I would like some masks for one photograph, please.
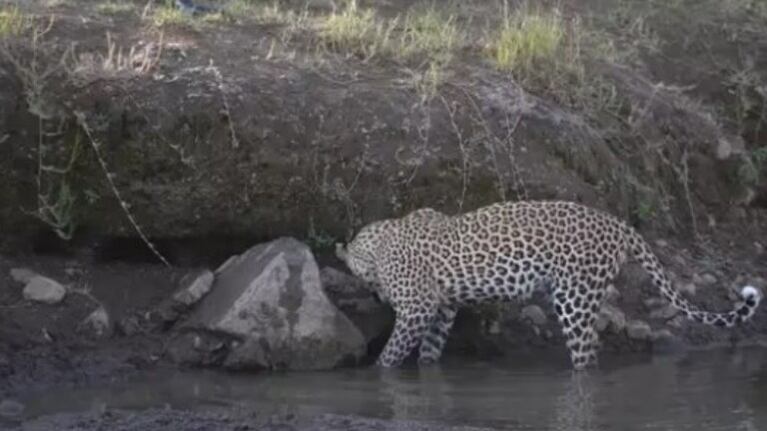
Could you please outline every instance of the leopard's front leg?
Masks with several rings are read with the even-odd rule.
[[[410,305],[399,307],[395,307],[396,316],[394,329],[383,351],[380,355],[376,362],[377,365],[385,367],[394,367],[399,366],[410,353],[421,341],[425,333],[432,323],[436,315],[437,308],[430,304],[423,304],[419,305]]]

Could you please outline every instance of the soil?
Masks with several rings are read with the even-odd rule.
[[[39,431],[52,429],[74,431],[106,430],[127,431],[197,430],[246,431],[331,431],[339,430],[360,431],[481,431],[490,429],[474,427],[452,426],[422,422],[395,420],[381,420],[350,416],[322,415],[309,420],[296,418],[289,415],[285,417],[272,417],[264,419],[251,413],[227,410],[215,412],[207,412],[176,410],[152,410],[143,411],[139,414],[116,410],[110,410],[100,414],[67,414],[53,415],[25,424],[18,429],[22,431]]]

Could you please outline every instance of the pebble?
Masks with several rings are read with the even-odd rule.
[[[717,283],[718,281],[717,277],[712,274],[708,273],[704,273],[702,277],[702,282],[707,285],[712,285]]]
[[[185,305],[190,306],[196,303],[211,290],[214,280],[214,274],[208,270],[203,270],[188,284],[173,294],[173,299],[178,302]]]
[[[618,308],[609,304],[604,304],[597,318],[595,325],[598,332],[602,332],[609,328],[615,333],[619,333],[625,328],[626,322],[625,314]]]
[[[634,320],[627,323],[626,327],[626,331],[629,338],[636,340],[645,340],[649,339],[652,335],[652,330],[650,326],[646,322],[638,320]]]
[[[653,341],[660,340],[669,340],[675,338],[674,334],[668,329],[664,329],[659,330],[652,333],[651,337]]]
[[[697,290],[697,286],[696,284],[692,282],[687,282],[689,283],[678,283],[676,286],[677,290],[681,292],[681,293],[685,295],[692,296],[696,295]]]
[[[102,336],[108,332],[110,328],[110,318],[108,312],[103,306],[100,306],[83,320],[82,324],[93,331],[96,336]]]
[[[668,302],[665,298],[659,297],[653,297],[643,300],[644,305],[648,308],[651,309],[662,307],[668,304]]]
[[[55,280],[39,275],[34,275],[28,282],[24,288],[23,293],[24,298],[28,300],[50,304],[55,304],[63,300],[67,292],[66,288]]]
[[[489,335],[499,335],[501,332],[500,324],[497,320],[493,320],[489,326],[488,331]]]
[[[33,271],[26,268],[12,268],[10,271],[11,278],[17,282],[27,284],[34,276],[38,275]]]
[[[669,304],[664,307],[655,309],[650,312],[649,317],[652,319],[660,319],[667,320],[672,318],[678,314],[679,312],[673,305]]]
[[[607,302],[613,302],[617,300],[620,296],[620,293],[613,283],[612,285],[612,283],[607,286],[606,293],[606,297],[605,297]]]
[[[25,408],[24,405],[14,400],[8,399],[0,401],[0,417],[4,417],[9,418],[18,416],[22,414]]]
[[[521,316],[523,320],[529,320],[536,326],[542,326],[546,324],[547,320],[547,316],[539,306],[534,304],[532,304],[524,307],[521,311]]]

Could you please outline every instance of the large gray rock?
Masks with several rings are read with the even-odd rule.
[[[234,369],[259,368],[306,370],[327,369],[359,361],[365,353],[365,338],[349,319],[332,304],[323,291],[318,268],[310,250],[306,245],[292,238],[281,238],[271,242],[255,246],[243,254],[227,261],[218,271],[212,291],[202,300],[179,329],[188,333],[179,340],[197,340],[187,334],[191,331],[201,334],[222,334],[222,345],[206,342],[222,359],[224,366]],[[178,354],[184,350],[177,345],[173,350]]]

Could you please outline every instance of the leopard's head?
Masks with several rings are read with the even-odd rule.
[[[346,247],[339,243],[336,244],[336,256],[346,264],[353,274],[368,284],[376,290],[380,286],[380,282],[377,271],[377,252],[381,245],[381,236],[389,224],[389,220],[384,220],[371,223],[363,227]]]

